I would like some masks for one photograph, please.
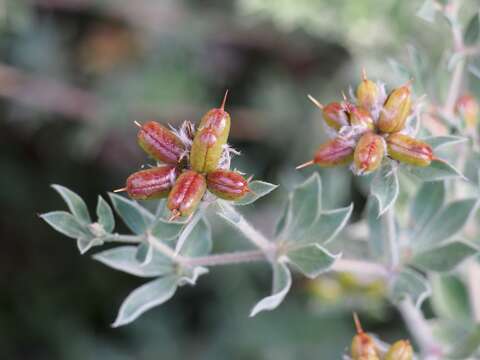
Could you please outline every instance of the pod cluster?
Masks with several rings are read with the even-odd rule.
[[[407,121],[412,112],[412,98],[410,82],[404,85],[394,89],[387,95],[384,85],[369,80],[364,70],[360,83],[350,101],[344,94],[344,100],[323,105],[311,96],[308,97],[322,110],[323,119],[331,135],[331,139],[319,147],[315,153],[313,159],[297,167],[297,169],[316,164],[322,167],[328,167],[347,164],[351,164],[352,171],[358,175],[368,174],[377,170],[380,166],[385,156],[397,161],[411,165],[424,167],[429,166],[434,157],[432,149],[430,145],[409,135],[410,130],[407,126]]]
[[[354,317],[356,329],[356,335],[353,337],[351,345],[351,356],[352,360],[413,360],[413,348],[408,340],[399,340],[392,344],[385,353],[381,352],[372,337],[363,331],[361,324],[356,314],[354,312]]]
[[[180,131],[170,129],[155,121],[149,121],[143,124],[136,123],[139,128],[137,137],[139,146],[152,158],[158,162],[157,166],[131,174],[126,181],[126,186],[118,191],[126,191],[131,198],[142,200],[168,198],[167,207],[172,213],[171,220],[181,216],[188,216],[193,213],[204,196],[207,189],[216,196],[228,200],[239,200],[250,191],[248,186],[249,180],[245,179],[239,172],[229,170],[230,149],[227,144],[230,128],[230,115],[224,110],[226,94],[221,107],[212,109],[203,116],[196,130],[190,122],[185,122]]]

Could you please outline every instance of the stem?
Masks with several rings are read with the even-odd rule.
[[[213,266],[235,264],[266,260],[264,252],[260,250],[254,250],[250,251],[241,251],[229,253],[219,254],[215,254],[207,256],[191,258],[185,258],[181,257],[179,261],[188,266],[194,267],[195,266]]]
[[[139,235],[124,235],[116,233],[112,234],[109,234],[105,236],[105,238],[101,239],[107,242],[112,242],[131,243],[137,243],[141,242],[144,238],[143,236]]]
[[[389,261],[391,269],[395,269],[399,264],[399,253],[396,235],[395,215],[395,211],[392,206],[384,215],[384,219],[386,231],[386,237],[388,245],[389,252]]]
[[[435,340],[433,336],[429,325],[423,315],[420,309],[419,310],[408,297],[397,306],[411,334],[416,340],[422,354],[422,359],[431,360],[441,360],[443,351],[442,348]]]

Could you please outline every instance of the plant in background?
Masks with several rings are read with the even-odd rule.
[[[479,201],[478,104],[462,84],[466,66],[479,51],[480,19],[477,13],[464,28],[458,18],[459,2],[426,0],[418,16],[430,21],[439,13],[448,20],[454,44],[448,67],[452,72],[446,96],[428,93],[428,106],[422,108],[417,100],[428,87],[428,68],[417,51],[409,67],[391,61],[392,65],[408,79],[416,79],[387,93],[384,84],[369,80],[365,72],[354,94],[340,102],[334,102],[324,106],[310,97],[322,110],[325,123],[332,139],[318,149],[313,159],[299,167],[317,164],[325,167],[351,163],[353,173],[371,184],[364,218],[342,232],[342,242],[333,241],[349,220],[353,206],[336,209],[325,209],[322,201],[322,181],[318,174],[312,175],[290,193],[271,240],[259,232],[237,211],[237,206],[251,204],[277,187],[267,182],[246,180],[239,172],[229,170],[232,150],[227,143],[231,119],[222,106],[207,113],[196,128],[187,121],[180,130],[168,129],[153,121],[140,125],[139,145],[158,162],[153,168],[136,172],[128,178],[125,189],[132,200],[113,193],[109,196],[114,209],[133,234],[114,233],[113,210],[101,196],[97,202],[97,221],[92,221],[85,204],[78,195],[61,186],[53,185],[66,202],[70,211],[54,211],[40,216],[55,229],[76,240],[81,253],[108,242],[123,244],[97,253],[92,257],[108,266],[137,276],[155,278],[129,294],[123,303],[113,326],[121,326],[133,321],[146,311],[169,300],[181,285],[193,284],[213,266],[266,260],[271,266],[273,277],[271,294],[260,300],[251,310],[251,315],[278,307],[292,287],[292,268],[311,279],[326,273],[317,283],[316,291],[324,293],[319,281],[344,281],[346,276],[361,277],[364,284],[356,289],[380,288],[392,305],[398,309],[411,333],[416,355],[407,339],[388,344],[363,331],[355,316],[357,332],[348,351],[343,355],[345,359],[382,359],[386,360],[475,358],[480,356],[480,275],[478,239],[478,221],[469,221],[476,217]],[[214,212],[248,240],[255,249],[213,254],[210,226],[205,215]],[[425,319],[420,306],[429,298],[435,317]],[[156,211],[152,212],[137,199],[156,201]],[[480,73],[473,63],[468,68],[475,76]]]

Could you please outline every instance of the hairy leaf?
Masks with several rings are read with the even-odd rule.
[[[57,231],[68,237],[76,239],[87,236],[86,230],[84,226],[80,224],[76,217],[69,213],[65,211],[55,211],[39,215],[44,220],[53,228]]]
[[[173,240],[179,236],[181,232],[185,225],[185,223],[183,222],[167,221],[163,219],[159,218],[155,220],[155,221],[150,230],[151,234],[157,238],[163,241]]]
[[[443,206],[445,198],[445,183],[441,180],[436,182],[423,183],[413,200],[411,211],[411,221],[413,222],[415,230],[414,233],[417,233],[422,230],[425,225],[440,209]]]
[[[212,246],[211,230],[209,225],[205,219],[201,219],[194,227],[188,236],[180,251],[181,255],[189,257],[203,256],[208,254],[211,252]]]
[[[390,298],[393,303],[397,303],[401,301],[406,297],[410,297],[415,306],[420,307],[423,302],[431,293],[431,289],[427,280],[419,273],[410,269],[406,268],[398,274],[397,274],[390,285],[389,294],[390,294]]]
[[[110,233],[113,231],[115,224],[114,216],[111,208],[107,202],[100,196],[98,196],[98,200],[97,205],[96,212],[99,224],[101,224],[103,228],[106,232]]]
[[[318,244],[310,244],[291,249],[287,253],[288,261],[304,275],[312,279],[324,272],[329,270],[334,263],[341,255],[340,253],[336,255],[329,252]]]
[[[464,41],[465,45],[469,46],[473,45],[479,40],[480,30],[480,23],[478,10],[472,17],[469,22],[466,28],[464,35]]]
[[[467,321],[471,318],[471,312],[468,291],[465,285],[457,275],[441,275],[436,275],[431,277],[432,291],[432,305],[436,314],[440,317],[456,321],[456,322]]]
[[[308,229],[303,238],[298,241],[302,243],[314,243],[325,244],[331,241],[346,225],[353,211],[353,203],[349,207],[342,208],[321,212],[319,218]]]
[[[379,212],[378,216],[381,216],[383,214],[393,206],[397,197],[399,193],[399,183],[396,169],[392,167],[392,162],[388,160],[381,168],[377,173],[374,178],[371,184],[371,192],[374,197],[378,200],[379,206]]]
[[[458,136],[450,135],[446,135],[444,136],[433,136],[425,138],[422,140],[424,141],[431,145],[431,147],[435,150],[441,148],[445,146],[453,145],[466,142],[469,138]]]
[[[145,232],[153,221],[154,220],[154,216],[144,208],[140,206],[137,202],[127,199],[126,198],[116,194],[110,193],[110,197],[114,207],[117,212],[125,223],[133,232],[137,234],[141,234]]]
[[[446,272],[453,269],[469,257],[479,252],[475,247],[460,241],[456,241],[447,244],[441,245],[415,255],[412,261],[413,264],[427,270],[438,272]]]
[[[168,275],[145,284],[138,288],[128,295],[120,307],[119,312],[115,321],[112,325],[112,327],[117,327],[125,325],[132,322],[145,312],[154,307],[162,304],[170,299],[174,294],[177,288],[177,277],[172,275]]]
[[[279,186],[277,185],[262,181],[256,181],[249,182],[249,189],[252,191],[248,193],[241,199],[232,203],[235,205],[247,205],[251,204],[260,198],[268,194],[274,190]]]
[[[81,197],[72,191],[67,188],[60,185],[51,185],[62,197],[67,204],[70,211],[80,222],[87,223],[91,223],[91,219],[89,214],[88,209],[85,203]]]
[[[434,181],[450,179],[460,177],[464,178],[463,174],[452,165],[447,162],[443,160],[433,160],[429,167],[416,167],[412,166],[408,167],[408,172],[417,178],[423,181]]]

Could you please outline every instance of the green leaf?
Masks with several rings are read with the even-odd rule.
[[[143,266],[147,264],[152,260],[153,256],[154,248],[149,243],[143,242],[138,245],[137,250],[135,256],[136,260]]]
[[[136,256],[138,251],[136,246],[120,246],[94,254],[92,258],[114,269],[141,277],[154,277],[169,274],[174,271],[174,265],[171,260],[157,251],[153,251],[151,261],[147,264],[143,265],[137,260]]]
[[[103,228],[106,232],[110,233],[113,231],[115,224],[114,216],[111,208],[107,202],[100,196],[98,196],[98,200],[97,205],[96,212],[99,224],[101,224]]]
[[[306,230],[311,226],[318,217],[321,209],[321,180],[319,174],[315,173],[304,182],[296,187],[290,197],[289,213],[287,216],[287,223],[284,235],[287,240],[301,239]]]
[[[422,5],[416,13],[416,16],[428,22],[432,23],[435,21],[436,7],[434,0],[425,0]]]
[[[101,240],[96,238],[90,238],[84,237],[86,238],[78,238],[77,241],[77,247],[81,255],[85,254],[89,249],[90,249],[95,246],[99,246],[104,244],[105,243]]]
[[[207,255],[211,252],[212,246],[211,230],[209,225],[206,220],[202,218],[194,227],[183,244],[180,254],[187,257],[195,257]]]
[[[372,197],[370,197],[367,204],[367,220],[369,231],[369,242],[368,240],[370,251],[372,256],[385,264],[391,264],[393,259],[389,258],[392,253],[391,245],[388,241],[388,230],[385,223],[385,217],[378,217],[379,208],[378,202]]]
[[[279,186],[277,185],[262,181],[253,181],[249,183],[249,189],[252,191],[248,193],[241,199],[232,203],[235,205],[247,205],[251,204],[260,198],[268,194],[274,190]]]
[[[150,231],[153,236],[163,241],[167,241],[172,240],[178,237],[185,225],[185,223],[183,222],[167,221],[160,218],[154,221],[156,222],[152,226]]]
[[[336,255],[332,254],[318,244],[309,244],[291,249],[287,253],[288,261],[304,275],[311,279],[315,278],[322,273],[328,271],[334,263],[342,255],[340,254]]]
[[[480,325],[476,325],[474,329],[467,336],[462,339],[457,340],[456,343],[451,351],[448,356],[448,358],[455,359],[473,359],[478,357],[470,357],[477,352],[480,346]]]
[[[283,261],[279,261],[272,264],[273,274],[272,295],[266,297],[259,301],[253,308],[250,314],[250,318],[262,311],[267,311],[272,310],[279,306],[287,294],[290,289],[292,282],[291,273],[286,265]]]
[[[451,135],[448,135],[444,136],[433,136],[422,139],[424,141],[428,143],[435,150],[436,150],[444,146],[454,145],[457,144],[466,142],[469,138],[458,136]]]
[[[314,243],[325,244],[329,242],[338,235],[338,234],[346,225],[353,211],[353,203],[350,206],[343,208],[336,209],[328,211],[322,211],[319,217],[315,222],[308,230],[299,242],[304,243]]]
[[[480,23],[479,16],[478,12],[474,15],[473,15],[468,24],[465,31],[464,36],[464,41],[465,45],[469,46],[473,45],[478,41],[480,33]]]
[[[284,207],[283,205],[283,209],[282,214],[279,219],[275,227],[275,237],[278,237],[285,229],[287,222],[287,218],[290,211],[289,206],[290,208],[290,202],[288,201]]]
[[[406,167],[410,174],[423,181],[434,181],[450,179],[460,177],[464,178],[463,174],[452,165],[447,162],[443,160],[433,160],[429,166],[425,167],[420,167],[410,166]]]
[[[423,302],[431,293],[431,289],[427,280],[419,273],[410,269],[406,268],[395,277],[390,285],[389,293],[392,303],[400,303],[404,298],[409,297],[415,305],[416,307],[420,307]]]
[[[468,199],[458,200],[448,204],[434,217],[428,222],[418,236],[414,243],[420,248],[427,246],[425,245],[439,244],[443,241],[449,239],[461,230],[473,214],[476,209],[479,201],[473,197]]]
[[[114,207],[117,212],[125,223],[133,232],[137,234],[141,234],[145,232],[148,228],[150,224],[154,221],[154,216],[144,208],[140,206],[137,202],[130,200],[116,194],[110,193],[110,197]]]
[[[397,174],[396,169],[394,169],[391,161],[389,161],[381,167],[380,171],[378,171],[371,184],[371,192],[374,197],[378,200],[379,206],[379,212],[378,216],[381,216],[383,214],[393,206],[397,197],[399,193],[399,183]]]
[[[410,215],[411,213],[411,220],[414,225],[414,233],[418,234],[423,229],[425,225],[439,210],[443,206],[445,198],[445,183],[442,181],[423,183],[413,200]],[[416,236],[412,237],[416,239]]]
[[[471,318],[470,302],[467,288],[457,275],[442,275],[431,276],[432,292],[432,305],[435,312],[439,317],[449,319],[456,322],[469,321]]]
[[[85,203],[80,196],[75,193],[67,188],[60,185],[55,185],[51,185],[61,196],[67,204],[70,211],[80,222],[87,223],[91,223],[90,216],[87,207]]]
[[[149,282],[136,289],[125,299],[120,308],[116,319],[112,326],[113,327],[117,327],[125,325],[132,322],[145,312],[154,307],[162,304],[170,299],[174,294],[177,288],[177,276],[169,275]]]
[[[473,246],[462,242],[456,241],[447,244],[441,245],[415,255],[412,261],[413,264],[427,270],[438,272],[444,272],[451,271],[463,261],[475,254],[479,251]]]
[[[79,223],[76,217],[69,213],[65,211],[56,211],[39,215],[45,221],[53,228],[57,231],[68,237],[76,239],[87,235],[86,231],[83,225]]]

